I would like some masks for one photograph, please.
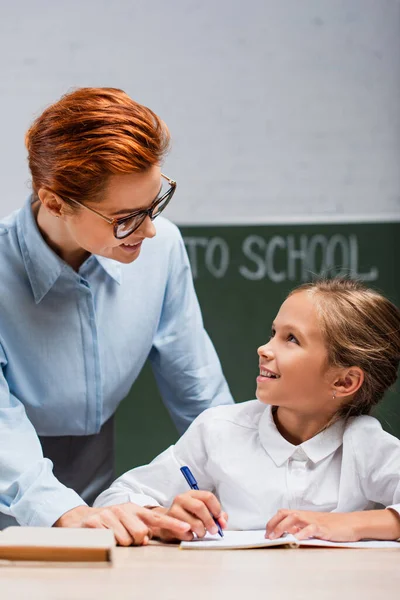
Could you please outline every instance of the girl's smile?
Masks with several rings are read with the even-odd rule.
[[[257,381],[262,381],[265,379],[275,380],[280,378],[280,375],[264,367],[260,364],[260,374],[257,378]]]

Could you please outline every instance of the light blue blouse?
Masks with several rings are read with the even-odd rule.
[[[149,356],[164,401],[179,431],[183,432],[199,413],[210,406],[233,403],[214,348],[204,328],[184,245],[177,227],[161,216],[155,222],[157,234],[153,240],[145,240],[138,260],[126,265],[92,254],[76,272],[57,256],[44,241],[36,225],[29,199],[25,206],[0,222],[0,528],[14,519],[21,525],[52,525],[64,512],[84,503],[75,492],[61,484],[52,474],[52,462],[44,458],[37,435],[85,435],[97,433],[125,396]]]

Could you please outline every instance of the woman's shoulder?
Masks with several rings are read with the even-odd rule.
[[[177,225],[176,225],[168,219],[160,215],[154,222],[157,234],[155,239],[163,239],[163,241],[168,240],[172,242],[182,239],[180,231]]]
[[[2,237],[5,235],[16,235],[16,230],[18,218],[20,214],[24,209],[26,205],[24,205],[5,216],[0,219],[0,236]]]
[[[158,265],[160,262],[175,262],[184,247],[182,236],[177,226],[167,219],[160,216],[154,222],[156,233],[155,237],[150,240],[147,240],[142,249],[140,261],[136,261],[130,264],[134,265],[133,270],[137,270],[136,262],[143,267],[147,269],[146,261],[156,261]]]
[[[21,256],[20,249],[17,238],[16,224],[18,215],[21,209],[19,209],[0,220],[0,270],[3,266],[7,270],[13,271],[15,268],[15,261],[21,262]]]
[[[14,233],[16,227],[17,217],[21,209],[18,209],[0,220],[0,244],[3,243],[2,239],[6,238]]]

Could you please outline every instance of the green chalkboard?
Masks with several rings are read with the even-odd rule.
[[[206,327],[215,345],[234,398],[238,402],[254,398],[255,380],[258,370],[257,347],[268,339],[271,322],[289,290],[314,275],[325,274],[351,274],[363,279],[366,283],[384,292],[391,300],[400,306],[400,223],[378,223],[380,224],[245,226],[187,227],[181,228],[191,262],[196,288]],[[177,439],[177,433],[160,399],[150,368],[147,365],[117,412],[117,472],[122,472],[133,466],[147,462]],[[400,437],[400,386],[388,393],[376,413],[386,430]]]

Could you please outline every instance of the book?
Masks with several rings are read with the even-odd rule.
[[[198,538],[189,542],[183,541],[180,545],[180,549],[201,550],[238,549],[245,549],[267,547],[285,547],[296,548],[306,546],[338,548],[396,548],[400,549],[400,542],[394,541],[363,540],[358,542],[332,542],[313,538],[305,540],[299,540],[294,536],[289,534],[283,537],[275,539],[265,539],[265,529],[261,530],[247,531],[224,531],[224,537],[207,535],[203,538]]]
[[[112,550],[115,545],[115,539],[112,531],[107,529],[61,528],[33,527],[25,527],[11,526],[0,532],[0,559],[15,561],[53,561],[58,562],[62,561],[69,562],[112,562]]]

